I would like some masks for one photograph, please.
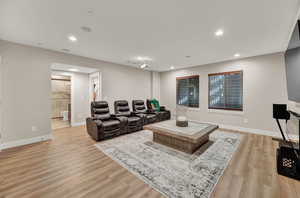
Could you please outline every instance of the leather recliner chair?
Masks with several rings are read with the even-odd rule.
[[[95,102],[91,102],[91,115],[93,116],[86,119],[86,124],[88,133],[93,139],[97,141],[112,137],[117,136],[121,134],[126,133],[126,119],[119,118],[111,114],[110,113],[108,103],[105,101],[99,101]]]
[[[150,110],[147,110],[145,106],[145,102],[142,100],[133,100],[132,103],[133,112],[142,117],[143,117],[144,122],[143,120],[144,125],[146,124],[150,124],[155,122],[159,120],[158,114]]]
[[[168,110],[166,110],[165,106],[160,106],[160,110],[158,111],[156,111],[154,110],[151,104],[151,102],[148,98],[146,102],[147,106],[147,109],[151,111],[154,111],[158,114],[159,120],[160,121],[169,120],[171,117],[171,112]]]
[[[114,102],[115,114],[118,117],[123,118],[121,117],[126,117],[127,119],[127,132],[129,133],[141,130],[143,129],[143,119],[139,116],[138,116],[133,112],[131,112],[127,101],[125,100],[119,100]]]

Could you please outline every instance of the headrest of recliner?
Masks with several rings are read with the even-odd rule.
[[[108,103],[105,101],[94,101],[96,102],[92,102],[92,107],[95,108],[107,108],[108,107]]]
[[[128,106],[128,102],[125,100],[117,100],[119,101],[115,101],[115,105],[118,106]]]
[[[115,114],[121,114],[125,116],[129,116],[130,114],[130,109],[127,101],[125,100],[119,100],[114,102],[115,110]]]
[[[144,105],[145,104],[143,100],[135,100],[133,101],[134,105]]]
[[[109,107],[107,102],[105,101],[96,101],[91,103],[91,115],[92,117],[96,116],[100,119],[109,119],[110,117]]]

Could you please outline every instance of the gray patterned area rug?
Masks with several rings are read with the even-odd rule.
[[[217,130],[210,135],[210,142],[203,146],[192,155],[181,152],[176,150],[153,142],[152,139],[153,135],[151,131],[143,130],[138,132],[123,136],[96,144],[96,147],[128,170],[153,188],[161,193],[166,197],[173,198],[209,198],[215,186],[220,178],[241,141],[242,135],[235,133],[230,133]]]

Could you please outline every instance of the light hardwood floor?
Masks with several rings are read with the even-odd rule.
[[[68,121],[63,121],[63,120],[59,118],[57,119],[51,119],[51,126],[52,130],[55,130],[65,128],[70,127],[70,122]]]
[[[89,138],[84,127],[76,127],[56,130],[54,133],[55,140],[51,141],[29,145],[17,148],[10,149],[0,152],[0,198],[18,197],[25,198],[30,197],[39,198],[86,197],[109,198],[128,197],[128,198],[151,197],[157,198],[163,196],[151,188],[94,147],[95,142]],[[245,136],[239,148],[233,157],[229,165],[217,185],[211,197],[226,198],[234,198],[238,197],[245,198],[289,198],[300,198],[300,182],[280,176],[276,172],[275,157],[275,150],[277,146],[277,142],[272,141],[270,137],[248,134],[244,134]]]

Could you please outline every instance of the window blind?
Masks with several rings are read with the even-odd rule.
[[[210,74],[209,77],[209,108],[212,109],[216,109],[239,110],[243,110],[243,72],[241,71],[237,71],[233,72],[230,72],[214,74]]]
[[[199,75],[194,75],[196,76],[192,76],[180,77],[176,78],[177,95],[176,100],[177,98],[177,104],[179,105],[183,105],[185,106],[198,108],[199,106]]]

